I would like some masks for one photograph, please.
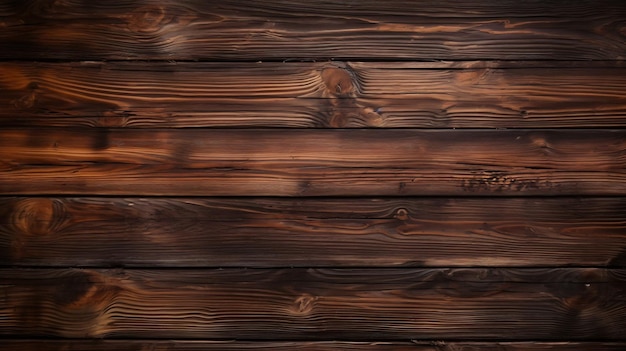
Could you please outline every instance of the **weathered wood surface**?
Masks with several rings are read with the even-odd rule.
[[[435,341],[431,342],[421,341],[392,342],[382,341],[358,342],[340,342],[308,341],[278,342],[259,341],[255,342],[235,341],[190,341],[178,340],[172,341],[138,340],[74,340],[70,341],[56,340],[4,340],[0,345],[0,351],[107,351],[218,351],[262,350],[279,351],[623,351],[626,347],[626,343],[620,342],[453,342]]]
[[[0,129],[0,161],[4,175],[0,180],[0,193],[5,195],[28,194],[166,195],[273,196],[309,196],[332,195],[370,196],[387,195],[623,195],[626,191],[626,130],[499,131],[346,130],[160,130]]]
[[[388,1],[222,0],[0,1],[0,326],[0,350],[126,350],[483,351],[612,351],[626,349],[626,31],[626,2],[619,0],[542,1],[494,0],[480,1]]]
[[[377,267],[407,265],[416,266],[626,266],[626,198],[500,198],[486,199],[470,198],[334,199],[218,198],[1,198],[0,203],[0,265],[62,266],[230,267],[340,266]]]
[[[280,340],[308,339],[377,340],[393,339],[506,340],[621,340],[626,329],[626,270],[584,269],[277,269],[155,270],[1,269],[0,335],[25,336],[156,338],[181,338]]]
[[[599,66],[595,63],[559,66],[554,64],[486,62],[414,63],[205,63],[121,62],[35,63],[11,62],[0,66],[0,126],[121,127],[280,127],[303,128],[311,127],[462,128],[501,128],[626,127],[626,68],[621,64]]]
[[[405,60],[442,59],[535,59],[612,60],[625,58],[626,48],[623,19],[626,15],[626,6],[622,0],[587,0],[574,2],[494,0],[460,4],[456,1],[403,1],[313,2],[302,0],[242,1],[146,0],[142,1],[116,0],[96,4],[87,0],[55,2],[41,1],[4,1],[0,8],[0,59],[146,59],[179,60],[183,59],[268,60],[356,58]]]

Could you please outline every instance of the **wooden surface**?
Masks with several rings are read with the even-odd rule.
[[[625,266],[626,198],[497,198],[488,200],[473,198],[331,199],[221,198],[33,198],[0,198],[0,265],[53,266],[213,267],[352,266],[361,267],[416,266]]]
[[[397,351],[614,351],[626,348],[626,1],[619,0],[546,1],[534,0],[441,1],[131,0],[0,1],[0,351],[210,350]]]
[[[494,0],[466,3],[451,1],[385,1],[369,0],[354,2],[271,0],[253,1],[234,0],[217,2],[157,0],[130,1],[119,0],[96,4],[86,0],[77,0],[51,3],[42,0],[16,3],[9,2],[1,7],[0,59],[107,59],[174,60],[215,59],[232,61],[341,59],[404,60],[445,59],[607,60],[624,59],[626,50],[623,27],[626,10],[621,0],[584,0],[575,2]]]
[[[622,351],[626,344],[618,342],[476,342],[446,342],[442,341],[430,342],[418,341],[396,342],[268,342],[261,341],[253,342],[219,341],[211,342],[178,340],[174,341],[116,340],[84,340],[70,341],[44,340],[5,340],[0,346],[0,350],[13,351],[17,349],[24,351],[117,351],[123,350],[132,351],[168,351],[172,350],[183,351],[217,351],[224,350],[231,351],[248,350],[307,351],[460,351],[576,351],[583,350],[606,351]]]
[[[0,87],[6,92],[0,96],[0,103],[7,108],[0,110],[0,126],[116,127],[143,128],[166,127],[221,127],[358,128],[365,127],[388,128],[519,128],[624,127],[626,123],[626,68],[622,64],[574,63],[562,63],[478,62],[405,63],[339,62],[313,63],[212,63],[114,62],[40,63],[9,62],[0,66]]]
[[[626,271],[595,269],[234,269],[192,271],[188,270],[37,270],[11,269],[0,272],[4,277],[0,307],[0,335],[76,337],[173,338],[271,339],[275,340],[312,339],[380,340],[391,339],[540,339],[621,339],[626,328]]]
[[[237,195],[284,196],[471,195],[623,195],[626,191],[626,132],[622,130],[520,131],[495,131],[341,130],[155,130],[119,130],[5,129],[0,132],[0,157],[6,177],[0,180],[0,193],[9,194],[187,195],[202,196],[233,196]]]

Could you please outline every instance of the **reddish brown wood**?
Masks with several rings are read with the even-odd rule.
[[[137,128],[164,127],[279,127],[300,128],[320,127],[445,128],[520,128],[626,127],[626,69],[622,64],[572,63],[563,67],[559,64],[488,62],[418,63],[201,63],[123,62],[33,63],[5,63],[0,69],[0,107],[0,126],[118,127]]]
[[[299,199],[255,198],[48,198],[0,198],[0,265],[63,266],[219,267],[343,266],[374,267],[410,265],[415,266],[626,266],[626,198],[434,198],[371,199],[367,198]]]
[[[303,196],[338,195],[361,196],[397,195],[623,195],[626,191],[626,130],[513,131],[428,131],[406,130],[100,130],[5,129],[0,131],[0,160],[6,177],[0,179],[0,194],[64,194],[143,195]]]
[[[247,339],[256,340],[407,340],[412,339],[537,340],[621,340],[626,326],[626,271],[597,269],[272,269],[160,270],[2,269],[0,274],[3,278],[0,293],[0,336],[56,336],[78,338],[86,337]]]
[[[612,351],[625,349],[626,311],[626,78],[625,1],[618,0],[542,1],[495,0],[462,2],[454,1],[162,0],[60,1],[0,1],[0,195],[0,210],[0,350],[126,350],[481,351]],[[112,265],[135,269],[105,269]]]

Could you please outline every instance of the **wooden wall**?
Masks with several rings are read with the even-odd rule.
[[[626,350],[626,4],[622,0],[354,1],[279,0],[1,1],[0,11],[0,350],[57,350],[496,351]]]

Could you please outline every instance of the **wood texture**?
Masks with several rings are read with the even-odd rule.
[[[115,350],[492,351],[613,351],[626,349],[626,41],[626,2],[619,0],[354,1],[262,0],[102,0],[0,0],[0,350]]]
[[[145,0],[141,1],[119,0],[96,4],[90,1],[78,0],[51,3],[43,1],[4,1],[0,9],[0,59],[68,59],[255,60],[300,60],[354,58],[406,60],[443,59],[527,59],[624,60],[626,49],[623,20],[626,15],[626,7],[621,0],[588,0],[575,2],[495,0],[459,4],[455,1],[384,1],[368,0],[351,3],[296,1],[199,1]]]
[[[626,343],[614,342],[446,342],[442,341],[426,342],[421,341],[393,342],[378,341],[366,342],[277,342],[197,341],[188,341],[178,340],[174,341],[118,340],[75,340],[71,341],[49,340],[3,340],[0,350],[5,351],[144,351],[221,351],[260,350],[293,351],[581,351],[585,350],[602,351],[624,351]]]
[[[404,265],[421,266],[598,266],[626,267],[626,198],[495,198],[489,199],[467,198],[338,199],[214,198],[41,198],[0,198],[0,265],[57,266],[232,267],[337,266],[379,267]]]
[[[307,196],[338,195],[367,196],[394,195],[623,195],[626,191],[626,130],[514,131],[324,130],[149,130],[99,130],[5,129],[0,132],[0,160],[5,176],[0,181],[0,194],[74,194],[131,195]]]
[[[549,340],[620,340],[626,327],[626,271],[594,269],[276,269],[168,270],[36,270],[10,269],[0,271],[3,281],[0,290],[0,334],[17,336],[108,337],[141,338],[197,338],[275,340],[313,339],[334,340],[434,339]]]
[[[356,128],[369,127],[400,128],[520,128],[626,127],[626,69],[620,64],[598,66],[598,63],[559,65],[552,64],[487,62],[409,63],[200,63],[81,62],[77,63],[4,63],[0,69],[0,107],[0,126],[117,127],[147,128],[152,127],[285,127],[295,128],[328,127]]]

